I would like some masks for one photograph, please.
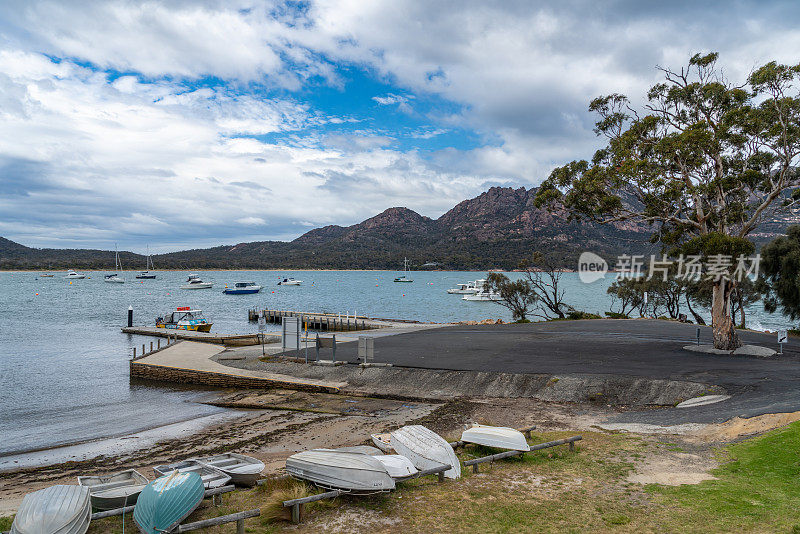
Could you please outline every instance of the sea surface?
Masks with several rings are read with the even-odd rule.
[[[156,317],[181,305],[202,309],[218,333],[252,333],[257,327],[247,321],[247,309],[258,307],[276,309],[366,315],[371,317],[440,322],[511,318],[506,309],[492,302],[468,302],[445,291],[456,284],[485,277],[485,273],[465,272],[413,272],[414,284],[393,283],[396,271],[200,271],[203,280],[214,282],[212,290],[179,290],[187,272],[157,272],[156,280],[136,280],[131,272],[125,273],[126,284],[105,284],[102,272],[88,272],[89,279],[67,281],[61,271],[52,278],[41,278],[40,273],[0,271],[0,456],[124,435],[218,413],[222,410],[200,403],[211,393],[193,388],[168,387],[130,381],[127,366],[133,350],[154,338],[122,334],[119,329],[126,324],[128,306],[134,307],[134,324],[151,325]],[[611,301],[606,292],[612,276],[589,285],[581,284],[575,273],[564,273],[562,280],[567,295],[566,302],[582,310],[601,314],[610,309]],[[748,311],[749,328],[776,330],[790,325],[783,316],[766,314],[759,303]],[[222,290],[227,284],[250,279],[266,287],[261,293],[250,295],[223,295]],[[277,282],[287,275],[304,281],[302,286],[276,286]]]

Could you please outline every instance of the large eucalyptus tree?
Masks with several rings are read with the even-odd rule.
[[[796,169],[800,145],[800,97],[797,86],[800,68],[771,62],[753,71],[743,83],[736,84],[727,79],[717,65],[718,54],[694,55],[680,71],[660,67],[665,80],[649,89],[645,104],[638,110],[625,95],[614,94],[594,99],[589,109],[599,115],[595,133],[608,139],[604,147],[597,151],[591,161],[575,161],[554,170],[539,190],[537,201],[542,205],[560,201],[576,216],[606,223],[617,221],[642,221],[653,225],[653,240],[663,243],[665,249],[695,250],[706,255],[753,249],[747,238],[768,210],[784,202],[800,184]],[[740,346],[730,311],[730,298],[737,282],[726,275],[713,282],[712,317],[715,347],[729,350]]]

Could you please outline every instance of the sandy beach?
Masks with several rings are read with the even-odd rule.
[[[265,461],[265,476],[278,474],[282,470],[285,458],[296,452],[313,448],[350,446],[370,443],[370,434],[387,431],[411,423],[423,424],[447,437],[456,439],[465,423],[473,421],[518,426],[535,424],[540,428],[559,430],[590,427],[604,411],[590,406],[556,405],[525,399],[485,399],[455,400],[445,403],[382,399],[279,390],[255,391],[220,392],[214,405],[234,408],[224,414],[196,421],[194,426],[185,424],[179,437],[159,439],[157,429],[132,436],[33,453],[44,464],[0,471],[0,516],[13,514],[25,494],[53,484],[74,484],[77,476],[87,474],[101,474],[132,468],[153,479],[153,466],[193,457],[227,451],[244,453]]]

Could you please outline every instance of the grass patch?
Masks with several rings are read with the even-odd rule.
[[[795,528],[800,530],[800,455],[797,448],[800,443],[800,423],[794,423],[786,427],[729,447],[724,451],[730,460],[712,472],[718,479],[703,482],[699,485],[670,488],[654,486],[651,491],[685,510],[687,524],[704,525],[705,529],[718,531],[753,530],[777,532],[792,532]]]
[[[13,522],[13,516],[7,516],[3,517],[0,517],[0,531],[4,532],[10,530],[11,526]]]

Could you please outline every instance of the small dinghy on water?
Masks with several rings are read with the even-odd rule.
[[[382,433],[380,434],[372,434],[371,438],[376,447],[383,451],[383,452],[388,453],[392,451],[391,440],[391,435],[388,433]]]
[[[196,473],[201,477],[203,485],[205,489],[211,489],[224,486],[230,482],[231,477],[218,469],[201,463],[199,461],[190,459],[172,464],[156,466],[153,469],[157,476],[162,476],[170,474],[171,472],[178,471],[182,473]]]
[[[357,452],[348,452],[326,449],[319,449],[297,453],[286,459],[286,472],[292,477],[309,481],[323,488],[340,489],[356,493],[369,493],[389,491],[395,489],[395,482],[381,462],[373,456]]]
[[[202,478],[195,472],[186,472],[172,471],[169,476],[162,477],[150,483],[142,490],[134,509],[134,520],[142,534],[160,534],[171,531],[192,513],[202,501],[205,492]]]
[[[140,493],[148,483],[148,479],[135,470],[131,469],[114,474],[101,476],[78,476],[78,484],[89,489],[92,507],[98,510],[111,510],[135,504]]]
[[[446,440],[434,432],[421,425],[409,425],[401,428],[391,433],[391,446],[399,454],[408,458],[418,470],[432,469],[441,465],[450,465],[451,469],[445,471],[444,475],[449,478],[458,479],[461,475],[461,468],[460,463],[452,448]]]
[[[391,477],[394,478],[402,478],[418,474],[418,470],[407,457],[399,455],[387,455],[382,454],[373,457],[377,460],[382,463]]]
[[[25,495],[11,527],[10,534],[83,534],[87,532],[91,518],[91,506],[89,489],[84,487],[71,485],[56,485]]]
[[[209,466],[218,470],[229,476],[232,483],[242,486],[255,486],[257,482],[261,477],[261,472],[265,469],[265,464],[255,458],[235,453],[224,453],[208,457],[195,459],[200,463]]]
[[[530,451],[530,448],[524,435],[516,429],[505,427],[499,427],[475,424],[462,432],[461,441],[502,449],[524,451]]]

